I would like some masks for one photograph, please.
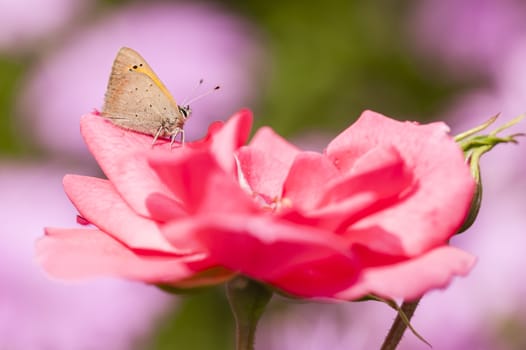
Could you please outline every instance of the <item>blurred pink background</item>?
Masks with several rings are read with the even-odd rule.
[[[60,179],[67,173],[101,176],[79,135],[79,117],[101,106],[113,58],[122,45],[139,50],[179,102],[187,97],[202,77],[206,87],[221,85],[221,90],[195,103],[186,129],[189,140],[201,136],[211,120],[224,119],[240,108],[261,105],[269,73],[279,59],[268,39],[274,27],[263,28],[264,15],[245,16],[220,2],[138,2],[130,4],[97,4],[97,0],[32,0],[26,1],[0,0],[0,58],[27,65],[9,102],[14,105],[13,120],[12,135],[23,144],[31,144],[34,150],[20,158],[4,151],[0,158],[0,349],[28,350],[39,349],[137,349],[154,336],[170,310],[185,301],[148,286],[114,279],[100,279],[70,284],[49,279],[34,261],[34,241],[43,234],[43,226],[74,226],[76,213],[63,192]],[[451,242],[480,258],[470,276],[455,280],[449,289],[433,292],[424,297],[411,323],[436,349],[526,349],[526,284],[521,276],[526,267],[523,251],[526,246],[526,165],[524,138],[519,145],[500,145],[481,161],[485,195],[477,224]],[[455,134],[479,124],[497,113],[502,113],[497,126],[526,111],[526,2],[517,0],[430,0],[408,2],[403,23],[407,53],[435,68],[437,77],[455,82],[468,80],[477,82],[437,108],[436,115],[420,116],[429,120],[447,120]],[[378,349],[396,314],[384,305],[373,302],[329,304],[292,302],[277,298],[263,316],[257,336],[257,350]],[[317,129],[309,133],[298,133],[295,139],[307,149],[319,149],[335,132]],[[399,349],[427,349],[426,345],[407,332]],[[292,30],[276,33],[294,38],[294,17],[289,19]],[[508,132],[526,131],[524,122]],[[281,13],[282,7],[265,2],[265,6],[276,6],[273,13]],[[308,47],[310,55],[323,49]],[[313,27],[325,25],[312,20]],[[354,40],[343,38],[351,47]],[[324,82],[308,82],[323,87]]]

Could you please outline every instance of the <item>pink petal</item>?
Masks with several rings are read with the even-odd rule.
[[[255,212],[257,208],[254,202],[241,188],[232,175],[224,172],[210,153],[202,151],[191,151],[180,154],[176,157],[150,157],[150,165],[157,173],[159,177],[174,194],[183,201],[186,210],[192,214],[199,212],[225,212],[246,213]]]
[[[274,132],[274,130],[269,127],[260,127],[249,143],[251,148],[267,151],[272,154],[283,163],[287,164],[291,164],[295,157],[300,151],[298,148],[279,135]]]
[[[247,190],[251,193],[263,196],[268,202],[279,197],[282,191],[282,187],[289,169],[286,164],[282,163],[270,153],[248,147],[241,147],[237,154],[240,178],[242,174],[243,183],[248,186]]]
[[[278,198],[281,196],[283,185],[287,176],[294,159],[300,152],[297,148],[289,143],[278,135],[271,128],[264,127],[259,129],[251,141],[249,146],[240,148],[237,154],[240,169],[253,192],[271,199]]]
[[[388,148],[376,147],[363,156],[356,162],[354,167],[348,173],[325,184],[326,190],[322,198],[318,201],[317,206],[322,207],[339,202],[344,201],[355,194],[362,192],[372,192],[377,194],[378,200],[398,194],[400,198],[402,193],[411,183],[412,178],[410,170],[406,167],[403,159],[397,150],[391,147]]]
[[[362,160],[366,160],[367,166],[360,167],[360,171],[353,171],[341,178],[327,184],[324,195],[320,198],[317,208],[308,213],[308,217],[317,217],[332,225],[337,225],[332,228],[337,232],[342,232],[355,222],[404,201],[409,196],[413,193],[416,188],[411,171],[407,168],[397,152],[392,149],[381,149],[377,148],[360,159],[357,164]],[[383,159],[380,163],[374,160],[379,158]],[[394,255],[400,252],[389,252]]]
[[[252,112],[247,109],[243,109],[228,119],[228,120],[221,129],[221,130],[213,135],[210,148],[220,166],[228,173],[234,173],[235,164],[234,151],[246,143],[248,139],[252,124]]]
[[[205,252],[212,261],[233,271],[239,272],[256,279],[270,283],[284,290],[303,296],[307,295],[312,296],[328,295],[349,286],[355,278],[358,270],[354,257],[346,251],[344,241],[332,233],[311,227],[277,221],[271,216],[258,216],[210,215],[175,221],[163,227],[163,232],[172,243],[183,248]]]
[[[186,267],[187,257],[183,258],[170,255],[158,255],[140,254],[129,249],[101,231],[92,229],[66,229],[46,228],[46,235],[37,241],[37,258],[47,272],[55,277],[65,279],[76,279],[97,276],[117,276],[152,283],[170,283],[190,277],[195,273]]]
[[[410,191],[413,179],[411,173],[405,166],[398,153],[393,149],[383,149],[377,148],[359,160],[366,160],[367,166],[360,167],[360,171],[350,172],[344,175],[330,175],[324,181],[322,173],[333,174],[334,168],[322,165],[325,161],[324,157],[298,156],[285,185],[287,194],[287,199],[291,199],[293,209],[300,211],[301,215],[295,215],[285,212],[279,214],[283,219],[304,224],[308,222],[338,233],[344,232],[348,226],[360,219],[403,200]],[[305,196],[299,199],[296,193],[289,191],[289,184],[295,187],[290,188]],[[311,178],[317,179],[320,175],[321,179],[317,183],[308,184]],[[312,208],[305,207],[307,202]],[[297,178],[298,184],[292,183]]]
[[[399,122],[370,111],[365,111],[358,121],[333,140],[328,146],[326,153],[342,171],[353,171],[353,166],[360,166],[359,158],[376,147],[393,147],[397,149],[409,168],[411,169],[418,184],[418,189],[403,202],[369,216],[357,224],[356,229],[379,230],[397,235],[405,252],[410,255],[418,255],[435,246],[443,244],[459,228],[469,208],[474,189],[474,183],[462,152],[456,143],[447,135],[448,127],[442,123],[423,125],[407,122]]]
[[[351,170],[354,164],[357,159],[377,146],[390,147],[396,147],[405,157],[406,153],[411,156],[411,159],[415,159],[422,151],[421,147],[440,146],[436,142],[440,142],[449,144],[450,138],[446,136],[449,131],[448,126],[441,122],[424,125],[409,121],[401,122],[372,111],[366,110],[361,115],[359,119],[330,142],[325,151],[325,154],[332,159],[338,168],[345,172]],[[431,136],[431,140],[426,139]],[[431,145],[427,144],[431,141]]]
[[[296,156],[283,186],[283,192],[282,197],[289,199],[294,207],[298,207],[306,211],[314,208],[320,201],[325,194],[326,187],[327,183],[335,180],[340,177],[339,171],[329,159],[324,155],[313,152],[302,152]]]
[[[101,230],[109,234],[114,238],[133,248],[148,249],[182,254],[164,238],[156,222],[137,215],[123,200],[109,181],[96,178],[73,175],[66,175],[63,180],[65,191],[83,218],[96,226]]]
[[[168,140],[158,139],[152,149],[152,136],[125,130],[112,124],[103,118],[92,115],[84,116],[81,120],[81,131],[90,150],[106,175],[124,199],[135,211],[144,216],[150,216],[151,214],[148,209],[153,207],[151,203],[146,203],[151,194],[169,194],[170,192],[159,179],[156,174],[148,165],[147,156],[153,154],[170,156],[187,149],[204,149],[211,148],[222,166],[233,171],[234,159],[233,151],[247,140],[252,120],[252,116],[249,110],[242,110],[236,114],[224,124],[213,123],[209,129],[209,133],[203,140],[185,143],[184,148],[176,147],[172,150]],[[158,216],[153,218],[161,221],[184,214],[181,208],[177,208],[178,198],[168,196],[162,200],[172,204],[162,210],[156,210]]]
[[[356,299],[370,293],[387,298],[400,298],[406,300],[411,300],[419,298],[429,290],[447,287],[454,276],[466,276],[475,264],[476,258],[462,250],[449,246],[443,246],[435,249],[423,255],[401,263],[375,268],[365,269],[355,284],[350,288],[335,295],[337,298],[349,300]]]
[[[165,140],[159,140],[159,144],[152,149],[151,145],[153,137],[125,130],[114,125],[104,118],[93,115],[86,115],[81,118],[81,132],[91,152],[106,175],[119,193],[135,212],[146,217],[150,216],[146,204],[146,198],[152,193],[170,194],[170,192],[148,165],[144,152],[169,152],[169,146]],[[176,209],[172,215],[179,215],[183,214],[181,209]],[[178,201],[176,197],[170,197],[174,204]],[[172,204],[171,208],[176,208]]]

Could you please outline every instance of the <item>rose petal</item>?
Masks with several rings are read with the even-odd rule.
[[[304,223],[308,220],[311,224],[342,234],[348,226],[366,216],[383,209],[403,200],[410,193],[413,182],[412,175],[395,149],[381,149],[377,148],[359,160],[361,161],[365,158],[372,160],[358,171],[336,176],[329,175],[327,179],[323,180],[324,173],[323,166],[316,159],[320,160],[325,156],[315,157],[309,157],[298,156],[290,173],[296,175],[288,178],[285,186],[294,185],[293,189],[305,194],[304,198],[298,199],[294,193],[287,195],[287,199],[291,199],[293,210],[300,210],[297,216],[286,211],[278,214],[284,219],[295,222]],[[316,184],[308,184],[310,178],[316,179],[320,176],[322,177]],[[298,183],[292,184],[292,179],[297,179]],[[304,202],[309,203],[311,208],[305,206]],[[381,162],[373,160],[382,158]],[[329,168],[331,173],[336,170]],[[316,175],[319,169],[320,174]]]
[[[351,171],[359,158],[375,147],[395,147],[402,156],[407,165],[413,172],[418,188],[415,193],[396,205],[369,216],[360,222],[356,228],[363,229],[368,228],[372,229],[376,228],[397,235],[408,255],[418,255],[438,245],[443,244],[460,226],[469,208],[474,190],[474,183],[462,152],[456,143],[447,135],[448,127],[442,123],[423,125],[408,122],[404,123],[392,120],[374,112],[365,111],[359,120],[332,141],[326,151],[327,156],[334,161],[341,171]]]
[[[413,300],[418,298],[431,289],[444,288],[449,284],[454,276],[465,276],[473,267],[477,258],[459,249],[448,246],[444,246],[435,249],[421,256],[396,264],[374,268],[364,269],[362,274],[352,287],[335,295],[338,298],[352,300],[371,293],[382,297],[394,299]]]
[[[327,184],[327,189],[314,210],[310,211],[307,215],[313,218],[318,218],[336,232],[342,233],[351,225],[360,220],[406,200],[418,188],[418,184],[414,184],[413,175],[395,150],[391,149],[376,149],[356,162],[366,161],[370,158],[382,158],[382,162],[376,163],[372,161],[359,171],[351,171],[348,175]],[[398,252],[390,252],[394,254],[401,254]]]
[[[235,166],[234,151],[246,143],[249,136],[252,124],[252,112],[247,109],[243,109],[230,117],[221,130],[213,135],[210,148],[218,163],[224,171],[231,174],[235,172]]]
[[[254,135],[249,144],[251,148],[269,152],[282,163],[287,164],[292,164],[292,162],[296,156],[300,151],[296,146],[290,143],[285,139],[276,133],[269,127],[261,127]]]
[[[114,125],[104,118],[93,115],[86,115],[81,118],[81,132],[91,152],[104,172],[118,192],[134,211],[145,217],[150,216],[146,204],[146,199],[150,193],[171,193],[158,178],[156,174],[147,164],[147,159],[144,153],[146,149],[152,152],[168,152],[167,148],[161,150],[157,144],[152,150],[152,136],[145,135],[125,130]],[[184,213],[180,210],[176,210],[173,215],[180,215]],[[178,199],[172,196],[171,200],[176,203]],[[159,140],[163,144],[167,143],[163,140]]]
[[[401,122],[372,111],[366,110],[361,115],[359,119],[330,142],[324,153],[333,160],[336,166],[344,172],[351,170],[357,159],[377,146],[390,147],[395,146],[405,157],[406,153],[412,156],[408,160],[421,158],[423,147],[433,149],[433,146],[440,146],[442,142],[451,147],[451,140],[447,135],[449,127],[441,122],[422,125],[416,122]],[[435,153],[440,153],[440,150],[435,149]],[[455,150],[454,154],[459,153]]]
[[[243,174],[243,176],[253,192],[270,200],[281,196],[284,183],[294,159],[300,152],[296,147],[289,143],[278,135],[270,128],[264,127],[259,129],[252,139],[249,146],[240,148],[237,154],[239,168]]]
[[[186,210],[191,214],[210,211],[218,213],[223,212],[250,213],[255,212],[257,208],[254,202],[241,188],[231,175],[224,172],[210,153],[203,151],[193,151],[191,152],[181,153],[176,157],[150,157],[150,166],[155,170],[159,177],[174,194],[183,201]]]
[[[113,237],[130,247],[162,251],[174,253],[185,253],[179,251],[168,242],[161,233],[157,223],[152,220],[137,215],[122,199],[108,180],[76,175],[65,175],[63,182],[66,193],[77,209],[82,217]]]
[[[406,166],[403,159],[397,150],[391,147],[387,148],[378,147],[373,149],[361,158],[355,163],[355,167],[345,175],[339,177],[325,184],[326,188],[323,195],[318,201],[317,206],[319,208],[344,201],[361,192],[371,192],[377,194],[375,197],[379,200],[396,195],[401,198],[404,190],[411,184],[413,179],[411,171]]]
[[[171,193],[158,178],[156,174],[148,165],[148,154],[163,155],[168,157],[187,149],[206,149],[211,148],[221,165],[234,171],[234,156],[233,151],[247,140],[252,120],[252,116],[250,110],[242,110],[236,114],[223,124],[213,124],[209,129],[209,134],[202,140],[185,143],[185,147],[175,146],[172,150],[169,140],[163,139],[158,139],[152,149],[152,136],[125,130],[112,124],[109,120],[93,115],[84,116],[81,120],[81,132],[90,150],[106,175],[124,199],[135,211],[144,216],[150,216],[146,202],[151,193],[164,194]],[[163,209],[170,209],[169,213],[156,211],[159,215],[153,218],[162,222],[172,216],[184,215],[184,211],[178,209],[175,203],[179,202],[179,198],[166,196],[165,201],[175,204]],[[148,208],[152,208],[151,203]]]
[[[46,228],[46,236],[37,241],[37,257],[46,271],[57,278],[68,279],[76,279],[97,276],[118,276],[142,281],[150,283],[170,283],[190,277],[194,273],[184,264],[189,258],[174,257],[173,255],[160,255],[140,254],[129,249],[103,232],[93,229],[66,229]]]
[[[277,221],[271,216],[221,215],[209,215],[175,221],[163,227],[163,232],[172,243],[183,248],[205,252],[209,258],[218,264],[256,279],[270,283],[286,291],[304,296],[327,295],[350,285],[358,272],[357,264],[353,256],[347,251],[345,242],[332,233],[311,227]]]
[[[296,156],[283,186],[283,192],[282,197],[291,201],[292,206],[300,208],[305,211],[314,209],[324,196],[326,188],[328,182],[332,182],[341,177],[338,170],[330,160],[324,155],[313,152],[302,152]]]
[[[282,192],[282,187],[294,159],[301,151],[277,134],[270,128],[266,127],[262,127],[255,134],[250,143],[249,147],[243,147],[239,150],[237,155],[239,163],[238,164],[253,192],[269,198],[276,198],[280,196]]]

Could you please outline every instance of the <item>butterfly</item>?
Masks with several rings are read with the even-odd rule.
[[[191,110],[188,104],[183,106],[177,104],[171,94],[142,56],[131,48],[123,47],[119,51],[114,61],[108,84],[104,103],[101,114],[114,124],[122,128],[154,136],[152,147],[159,137],[167,137],[171,139],[170,146],[172,147],[178,135],[181,135],[181,144],[184,144],[184,124],[191,114]]]

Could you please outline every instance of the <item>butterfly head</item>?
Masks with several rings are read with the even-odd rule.
[[[186,105],[182,106],[178,106],[180,114],[184,119],[185,122],[190,116],[192,111],[189,105]]]

